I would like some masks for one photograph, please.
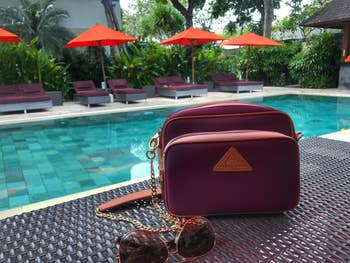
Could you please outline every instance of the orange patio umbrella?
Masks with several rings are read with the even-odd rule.
[[[85,31],[75,38],[70,41],[66,44],[65,48],[82,47],[92,46],[96,46],[100,47],[100,56],[102,68],[103,80],[106,85],[106,80],[104,64],[102,46],[114,46],[121,45],[129,41],[134,41],[138,39],[128,35],[104,26],[97,24]]]
[[[250,47],[253,46],[283,46],[283,44],[277,42],[265,37],[255,34],[251,32],[249,32],[235,38],[224,41],[221,44],[222,46],[225,45],[248,46],[248,57],[246,67],[246,80],[248,80],[248,75],[250,60]]]
[[[21,41],[19,37],[19,36],[16,35],[12,33],[1,28],[0,29],[0,42],[17,42]]]
[[[210,32],[191,27],[186,30],[179,33],[167,39],[160,42],[160,44],[171,44],[190,45],[192,50],[191,56],[192,60],[192,82],[193,84],[195,79],[194,76],[194,46],[202,45],[206,43],[223,40],[228,39]]]

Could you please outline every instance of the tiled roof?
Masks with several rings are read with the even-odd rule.
[[[328,4],[322,9],[306,20],[302,24],[302,26],[318,27],[337,28],[343,28],[343,24],[346,22],[350,22],[350,0],[334,0]]]

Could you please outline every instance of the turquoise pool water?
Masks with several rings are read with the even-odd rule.
[[[120,182],[143,177],[148,177],[149,170],[145,154],[149,139],[161,125],[165,119],[176,108],[168,108],[159,110],[145,111],[55,120],[23,124],[0,126],[0,210],[5,210],[11,208],[104,186]],[[350,128],[350,98],[288,95],[262,98],[247,101],[271,106],[286,112],[292,117],[297,131],[303,131],[306,137],[315,136]]]

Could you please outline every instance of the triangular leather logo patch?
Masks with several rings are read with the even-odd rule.
[[[234,172],[247,171],[251,171],[253,170],[249,163],[245,160],[243,156],[233,147],[230,147],[230,148],[217,163],[214,168],[214,172]]]

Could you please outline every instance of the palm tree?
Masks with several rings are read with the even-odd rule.
[[[21,4],[19,7],[8,7],[0,8],[0,22],[2,26],[20,35],[21,38],[27,43],[31,41],[35,38],[37,38],[36,44],[39,49],[43,49],[49,54],[56,57],[60,57],[62,54],[62,48],[72,37],[71,33],[66,29],[60,26],[60,22],[64,19],[68,18],[69,16],[68,12],[64,10],[55,8],[54,5],[56,0],[46,0],[42,1],[38,0],[34,2],[27,0],[20,0]]]
[[[153,9],[149,13],[149,14],[144,16],[141,22],[141,26],[143,33],[142,38],[153,37],[159,40],[164,39],[179,32],[183,30],[184,26],[184,19],[182,15],[174,8],[170,5],[160,3],[155,5]]]

